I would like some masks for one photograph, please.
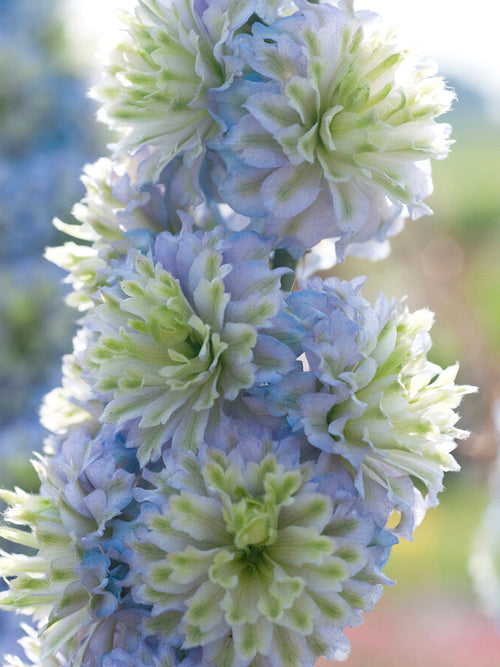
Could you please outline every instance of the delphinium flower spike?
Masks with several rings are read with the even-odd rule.
[[[455,385],[457,365],[444,370],[428,360],[432,314],[380,296],[373,307],[360,295],[364,280],[310,279],[309,250],[324,241],[339,260],[354,252],[372,256],[405,221],[429,211],[423,200],[431,191],[429,159],[447,156],[450,127],[434,122],[454,98],[441,79],[406,53],[370,13],[354,11],[353,2],[307,2],[303,0],[138,0],[134,13],[126,16],[127,36],[112,52],[96,95],[102,102],[101,116],[119,134],[113,155],[85,168],[86,197],[74,207],[74,222],[55,224],[75,239],[46,253],[51,260],[68,271],[72,291],[67,301],[81,311],[73,352],[64,357],[62,386],[45,396],[41,419],[51,433],[34,464],[42,485],[38,493],[1,491],[8,508],[0,535],[16,547],[0,556],[0,572],[9,584],[0,605],[34,617],[23,643],[31,665],[51,667],[312,667],[320,654],[341,661],[350,651],[344,628],[358,625],[382,594],[383,568],[399,536],[410,537],[428,507],[437,504],[445,471],[459,469],[451,452],[466,432],[456,427],[458,403],[471,387]],[[12,655],[6,664],[21,667],[26,663]]]

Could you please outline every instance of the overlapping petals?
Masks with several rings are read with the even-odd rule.
[[[206,429],[219,423],[223,404],[235,400],[241,390],[251,387],[257,381],[269,381],[289,371],[295,364],[295,356],[284,344],[260,332],[270,324],[282,304],[280,280],[286,269],[270,269],[268,265],[269,245],[253,232],[243,232],[226,241],[218,229],[213,232],[193,232],[187,227],[177,236],[164,232],[158,236],[152,254],[131,253],[117,290],[102,292],[105,303],[97,307],[89,323],[96,333],[95,343],[91,345],[82,362],[92,386],[108,402],[101,419],[122,426],[138,418],[141,431],[139,457],[142,462],[159,458],[163,444],[171,440],[175,448],[195,450],[203,440]]]
[[[77,223],[68,224],[58,219],[53,220],[55,225],[60,231],[73,237],[75,241],[66,242],[62,246],[46,249],[46,257],[69,273],[65,281],[72,285],[72,291],[67,298],[67,303],[84,311],[102,302],[99,288],[113,286],[116,276],[115,266],[118,261],[123,261],[130,249],[147,250],[158,233],[166,230],[177,234],[182,226],[182,216],[185,212],[191,216],[196,227],[211,229],[219,224],[234,230],[247,226],[248,222],[230,210],[226,211],[214,202],[208,203],[198,186],[199,175],[193,176],[193,171],[185,167],[180,160],[175,160],[163,170],[158,183],[141,185],[134,184],[141,157],[149,152],[145,150],[138,156],[117,161],[101,158],[94,164],[86,165],[82,179],[86,189],[86,196],[71,211]]]
[[[73,432],[56,455],[50,459],[40,459],[35,465],[42,482],[40,494],[28,494],[18,489],[14,492],[1,491],[1,497],[10,506],[5,515],[7,524],[0,529],[1,537],[31,553],[1,553],[0,572],[8,582],[9,590],[1,594],[0,604],[5,608],[15,608],[33,616],[39,625],[39,648],[41,660],[52,660],[54,664],[67,664],[68,659],[78,664],[98,664],[103,654],[115,647],[133,646],[142,611],[127,604],[127,591],[122,589],[122,581],[128,568],[120,559],[122,541],[114,533],[115,520],[125,522],[133,518],[127,514],[133,498],[135,458],[119,439],[107,438],[105,433],[93,441],[84,430]]]
[[[57,219],[53,222],[57,228],[76,239],[65,243],[61,246],[47,249],[45,257],[69,273],[66,282],[71,283],[73,291],[67,298],[68,304],[86,311],[99,301],[98,289],[113,279],[110,261],[124,255],[131,246],[148,244],[152,232],[160,231],[167,226],[167,217],[162,208],[158,193],[151,189],[142,191],[131,186],[129,173],[133,164],[130,160],[117,164],[103,157],[94,164],[86,166],[82,180],[86,189],[86,197],[73,208],[72,213],[78,224],[67,224]]]
[[[435,123],[434,119],[449,108],[453,95],[427,65],[412,62],[407,53],[399,49],[389,30],[373,26],[373,14],[354,13],[349,7],[297,2],[298,11],[267,26],[254,23],[251,35],[241,35],[240,45],[252,75],[234,82],[233,86],[219,94],[220,112],[229,128],[224,141],[228,174],[220,187],[223,198],[242,214],[254,216],[268,234],[276,234],[281,243],[299,255],[325,238],[337,237],[337,255],[342,259],[347,245],[372,240],[383,241],[401,212],[406,210],[415,218],[430,211],[422,200],[431,193],[429,158],[445,158],[449,148],[449,125]]]
[[[112,51],[103,84],[96,89],[95,94],[103,104],[102,118],[123,134],[117,150],[134,152],[147,144],[151,152],[141,169],[142,181],[157,180],[164,167],[176,156],[182,156],[190,167],[204,154],[206,142],[218,134],[220,128],[208,110],[210,91],[227,87],[242,68],[242,62],[233,54],[232,41],[234,34],[252,14],[257,0],[214,0],[210,2],[189,0],[139,0],[135,13],[124,17],[129,38]]]
[[[145,626],[164,635],[166,641],[183,638],[183,648],[203,647],[203,664],[224,667],[255,664],[275,667],[311,665],[322,652],[332,658],[344,655],[347,647],[343,628],[361,623],[360,611],[369,610],[381,594],[381,583],[385,581],[376,564],[382,550],[377,541],[377,530],[371,518],[361,514],[359,503],[351,498],[319,492],[310,468],[279,463],[275,454],[262,452],[256,459],[246,459],[239,449],[228,455],[214,450],[203,452],[200,457],[186,456],[177,464],[165,459],[164,471],[149,479],[155,488],[146,494],[151,504],[145,504],[132,548],[136,583],[132,584],[133,595],[140,602],[153,605],[151,618]]]
[[[422,310],[411,313],[400,304],[389,303],[381,296],[373,309],[360,295],[362,279],[348,283],[331,278],[324,282],[315,277],[310,284],[310,289],[293,293],[288,299],[289,311],[295,316],[297,329],[303,331],[301,343],[295,345],[295,352],[304,355],[304,369],[294,372],[270,388],[269,395],[275,414],[284,414],[295,429],[303,431],[309,442],[330,457],[332,467],[339,456],[352,475],[361,497],[377,499],[382,489],[391,507],[398,509],[404,515],[399,530],[408,537],[427,506],[437,504],[437,493],[442,489],[443,471],[459,469],[451,453],[455,446],[455,440],[468,434],[455,426],[459,417],[455,410],[464,394],[474,391],[472,387],[454,385],[458,365],[443,369],[427,360],[427,353],[431,344],[429,333],[433,318],[429,311]],[[388,519],[383,513],[380,520]]]

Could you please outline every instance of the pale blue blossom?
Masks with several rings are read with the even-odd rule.
[[[88,324],[95,333],[95,339],[82,356],[82,363],[88,382],[106,404],[101,420],[121,426],[139,418],[138,454],[142,463],[160,456],[162,446],[171,440],[175,448],[195,450],[203,440],[206,429],[217,427],[224,405],[236,399],[241,391],[251,387],[257,381],[265,382],[275,379],[295,366],[295,357],[286,345],[260,331],[269,325],[283,303],[280,282],[287,269],[269,269],[270,244],[253,232],[245,231],[226,239],[220,226],[212,232],[192,231],[188,220],[178,236],[165,231],[157,236],[154,246],[148,254],[130,251],[126,263],[115,268],[115,275],[120,277],[114,289],[102,290],[103,302],[88,319]]]
[[[223,141],[227,175],[219,187],[222,198],[240,213],[254,217],[263,230],[298,255],[325,238],[337,237],[337,256],[342,259],[347,245],[372,240],[383,241],[395,220],[405,211],[415,218],[431,211],[422,201],[432,192],[429,158],[444,158],[448,152],[450,127],[433,119],[448,110],[454,95],[427,65],[414,61],[399,47],[389,29],[374,25],[374,14],[362,12],[355,13],[349,5],[316,4],[303,1],[296,3],[298,10],[268,26],[254,22],[251,35],[242,35],[237,43],[246,60],[248,74],[217,94],[218,110],[229,129]]]
[[[277,456],[277,449],[246,441],[228,455],[216,450],[202,450],[198,456],[165,454],[163,471],[147,477],[154,488],[142,495],[145,501],[136,531],[136,541],[130,539],[132,555],[132,595],[140,603],[152,605],[151,617],[144,626],[163,635],[165,643],[182,641],[183,648],[203,647],[203,664],[230,667],[254,664],[264,667],[299,667],[313,664],[322,653],[333,659],[345,657],[348,646],[343,629],[362,622],[361,612],[369,610],[380,596],[385,578],[379,571],[387,556],[385,540],[369,515],[364,514],[361,503],[341,489],[313,481],[313,468],[291,463],[290,455]]]
[[[351,474],[361,497],[373,503],[373,513],[381,506],[380,495],[403,515],[399,531],[409,537],[427,507],[438,504],[437,493],[442,490],[443,472],[459,468],[451,453],[457,439],[469,435],[455,426],[459,416],[455,411],[463,395],[475,390],[471,387],[454,385],[458,364],[444,369],[426,359],[431,343],[429,332],[433,321],[433,315],[425,309],[411,313],[402,304],[390,303],[381,296],[373,307],[359,294],[364,280],[345,282],[332,278],[324,282],[314,277],[307,289],[292,293],[287,300],[290,313],[297,320],[293,351],[303,360],[304,367],[263,389],[268,393],[268,404],[274,414],[284,415],[295,430],[304,433],[309,443],[324,453],[319,457],[326,470],[337,468],[339,459]],[[383,524],[387,516],[382,513],[379,517]]]
[[[122,557],[123,541],[119,535],[120,526],[133,518],[133,488],[136,482],[137,463],[133,450],[126,449],[121,438],[105,431],[94,440],[83,430],[74,430],[53,457],[40,458],[34,464],[41,480],[40,494],[28,494],[18,489],[13,492],[2,490],[0,494],[9,507],[5,514],[6,524],[0,528],[1,537],[25,549],[17,553],[2,552],[0,570],[10,589],[0,595],[0,606],[32,615],[38,626],[41,660],[69,660],[77,664],[98,664],[103,654],[115,647],[133,646],[139,622],[144,612],[127,601],[127,590],[121,586],[128,569]]]

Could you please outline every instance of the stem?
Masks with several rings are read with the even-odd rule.
[[[282,276],[281,281],[281,288],[287,292],[291,292],[295,281],[295,271],[298,261],[284,248],[277,248],[274,253],[272,268],[287,267],[292,269],[293,273]]]

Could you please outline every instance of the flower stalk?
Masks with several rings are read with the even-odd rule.
[[[364,280],[306,279],[317,244],[326,242],[336,262],[359,252],[375,257],[406,219],[430,212],[424,200],[432,190],[430,158],[443,159],[450,148],[449,126],[435,122],[454,98],[441,79],[398,45],[391,31],[350,2],[292,0],[138,0],[134,13],[124,16],[125,37],[110,53],[102,82],[93,93],[102,104],[100,115],[120,135],[113,155],[85,168],[86,197],[74,208],[75,224],[55,223],[74,239],[46,255],[68,272],[69,303],[82,311],[72,354],[64,357],[62,386],[46,395],[40,416],[50,433],[34,465],[42,483],[39,494],[1,491],[8,508],[0,535],[14,546],[0,557],[0,572],[9,584],[0,606],[32,615],[34,627],[24,641],[28,663],[7,656],[7,665],[175,667],[312,667],[321,655],[341,661],[350,651],[344,629],[360,624],[389,583],[382,570],[400,536],[409,538],[429,507],[437,504],[445,472],[459,469],[451,451],[466,432],[456,427],[459,400],[474,388],[455,385],[457,365],[444,370],[429,361],[431,313],[410,310],[382,296],[372,306],[360,295]],[[398,527],[389,521],[395,511],[402,515]]]

